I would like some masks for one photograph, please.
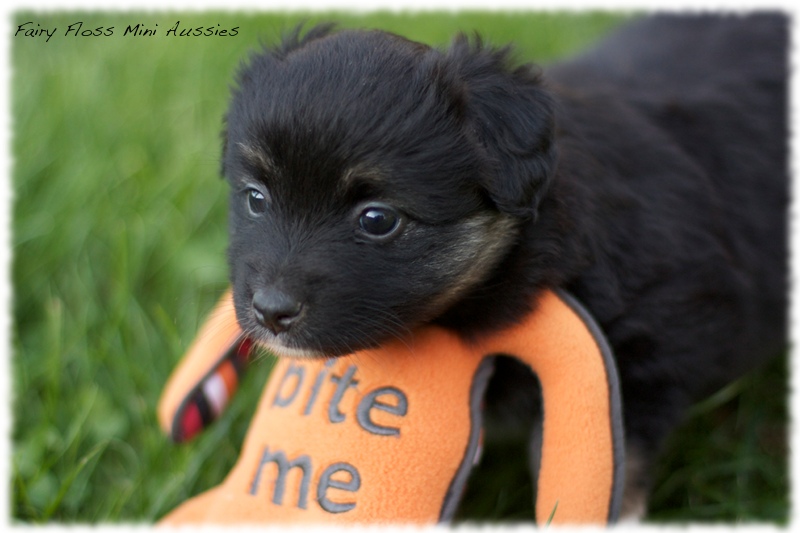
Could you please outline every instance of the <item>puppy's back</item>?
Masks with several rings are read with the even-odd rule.
[[[754,80],[772,81],[786,79],[789,19],[780,14],[762,13],[749,15],[697,15],[677,14],[648,16],[624,26],[584,54],[550,69],[550,76],[567,85],[587,87],[612,86],[634,92],[646,91],[664,93],[685,91],[688,86],[693,88]]]

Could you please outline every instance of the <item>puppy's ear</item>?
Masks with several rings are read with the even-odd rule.
[[[540,73],[533,65],[514,66],[510,60],[511,48],[494,49],[484,45],[478,36],[471,42],[465,35],[459,35],[445,54],[444,58],[451,81],[460,85],[459,97],[468,135],[474,139],[483,154],[487,169],[480,183],[501,211],[518,217],[535,219],[539,203],[546,192],[556,166],[556,152],[554,142],[554,102],[549,92],[543,86]]]

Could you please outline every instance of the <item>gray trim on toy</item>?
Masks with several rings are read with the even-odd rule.
[[[485,391],[494,369],[495,357],[486,357],[479,365],[473,377],[470,389],[470,435],[464,455],[445,495],[438,522],[449,522],[455,514],[470,473],[477,459],[481,444],[482,420],[482,405]]]
[[[618,520],[623,500],[625,452],[623,421],[623,411],[619,379],[617,370],[610,346],[603,332],[589,311],[574,297],[565,291],[556,289],[556,294],[581,318],[594,338],[602,355],[608,384],[610,413],[614,463],[612,492],[609,504],[608,521],[611,525]]]

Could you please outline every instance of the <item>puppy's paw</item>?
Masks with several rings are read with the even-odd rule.
[[[649,462],[641,451],[635,446],[629,445],[626,450],[625,469],[625,483],[621,508],[618,524],[627,525],[640,523],[646,516],[649,490]]]

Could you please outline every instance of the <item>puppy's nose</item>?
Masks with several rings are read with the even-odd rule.
[[[275,334],[288,330],[291,326],[299,317],[304,304],[281,290],[274,288],[258,289],[253,296],[252,304],[254,316],[259,323]]]

